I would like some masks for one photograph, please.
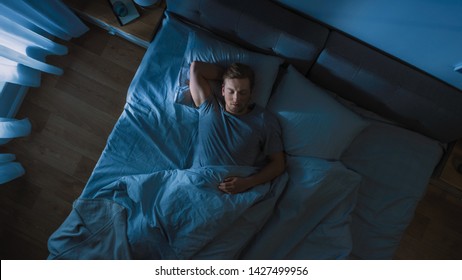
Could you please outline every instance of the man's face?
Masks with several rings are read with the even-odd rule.
[[[251,100],[251,94],[250,83],[249,79],[245,78],[243,79],[225,79],[222,88],[222,95],[224,96],[226,107],[226,111],[232,114],[239,115],[247,113],[249,104]]]

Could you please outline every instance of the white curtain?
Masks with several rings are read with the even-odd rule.
[[[31,129],[31,124],[27,118],[25,119],[19,120],[7,118],[0,118],[0,140],[9,139],[26,136],[30,133]],[[14,162],[15,158],[13,154],[0,154],[0,184],[3,184],[18,177],[23,175],[25,171],[21,164]]]
[[[0,0],[0,84],[10,83],[28,87],[40,87],[40,76],[42,72],[58,75],[62,74],[63,70],[55,66],[46,63],[46,56],[51,55],[63,55],[67,53],[66,47],[52,41],[56,37],[66,40],[77,37],[89,30],[68,7],[59,0]],[[30,133],[31,125],[28,119],[17,120],[9,116],[0,116],[0,145],[13,138],[26,136]],[[0,184],[7,182],[24,174],[24,170],[19,163],[14,162],[15,156],[11,154],[0,154]],[[1,106],[9,106],[5,102]]]

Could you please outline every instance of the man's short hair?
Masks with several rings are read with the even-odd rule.
[[[255,78],[254,73],[251,67],[245,64],[239,63],[232,63],[226,70],[223,75],[223,83],[225,79],[243,79],[247,78],[249,81],[250,85],[250,89],[253,90],[254,84],[254,80]]]

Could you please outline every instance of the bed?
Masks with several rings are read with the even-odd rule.
[[[287,8],[283,4],[264,0],[245,1],[227,0],[168,0],[163,24],[149,47],[129,88],[125,107],[87,184],[68,217],[50,238],[48,244],[51,259],[391,259],[435,168],[443,154],[447,143],[462,137],[462,114],[458,108],[462,101],[462,94],[456,89],[350,37]],[[192,168],[198,117],[188,90],[188,68],[194,59],[224,65],[237,61],[251,65],[257,74],[253,101],[274,113],[281,124],[286,158],[286,170],[280,177],[240,194],[230,195],[218,191],[217,184],[229,175],[246,176],[256,171],[253,166],[211,166]]]

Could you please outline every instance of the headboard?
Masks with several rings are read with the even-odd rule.
[[[462,92],[426,74],[389,57],[357,41],[335,31],[331,31],[325,47],[308,76],[312,81],[361,106],[401,124],[410,129],[444,142],[449,142],[462,137]]]
[[[283,8],[273,2],[262,0],[251,1],[219,0],[195,0],[189,1],[167,0],[167,10],[193,23],[206,28],[216,34],[235,42],[248,48],[269,54],[273,54],[284,57],[300,71],[306,73],[312,66],[322,50],[329,34],[329,29],[317,23],[310,21]]]
[[[314,82],[353,102],[357,105],[398,123],[407,128],[443,142],[450,142],[462,137],[462,92],[433,77],[428,75],[369,46],[318,22],[268,0],[167,0],[167,11],[183,19],[212,31],[212,32],[247,48],[283,57]]]

